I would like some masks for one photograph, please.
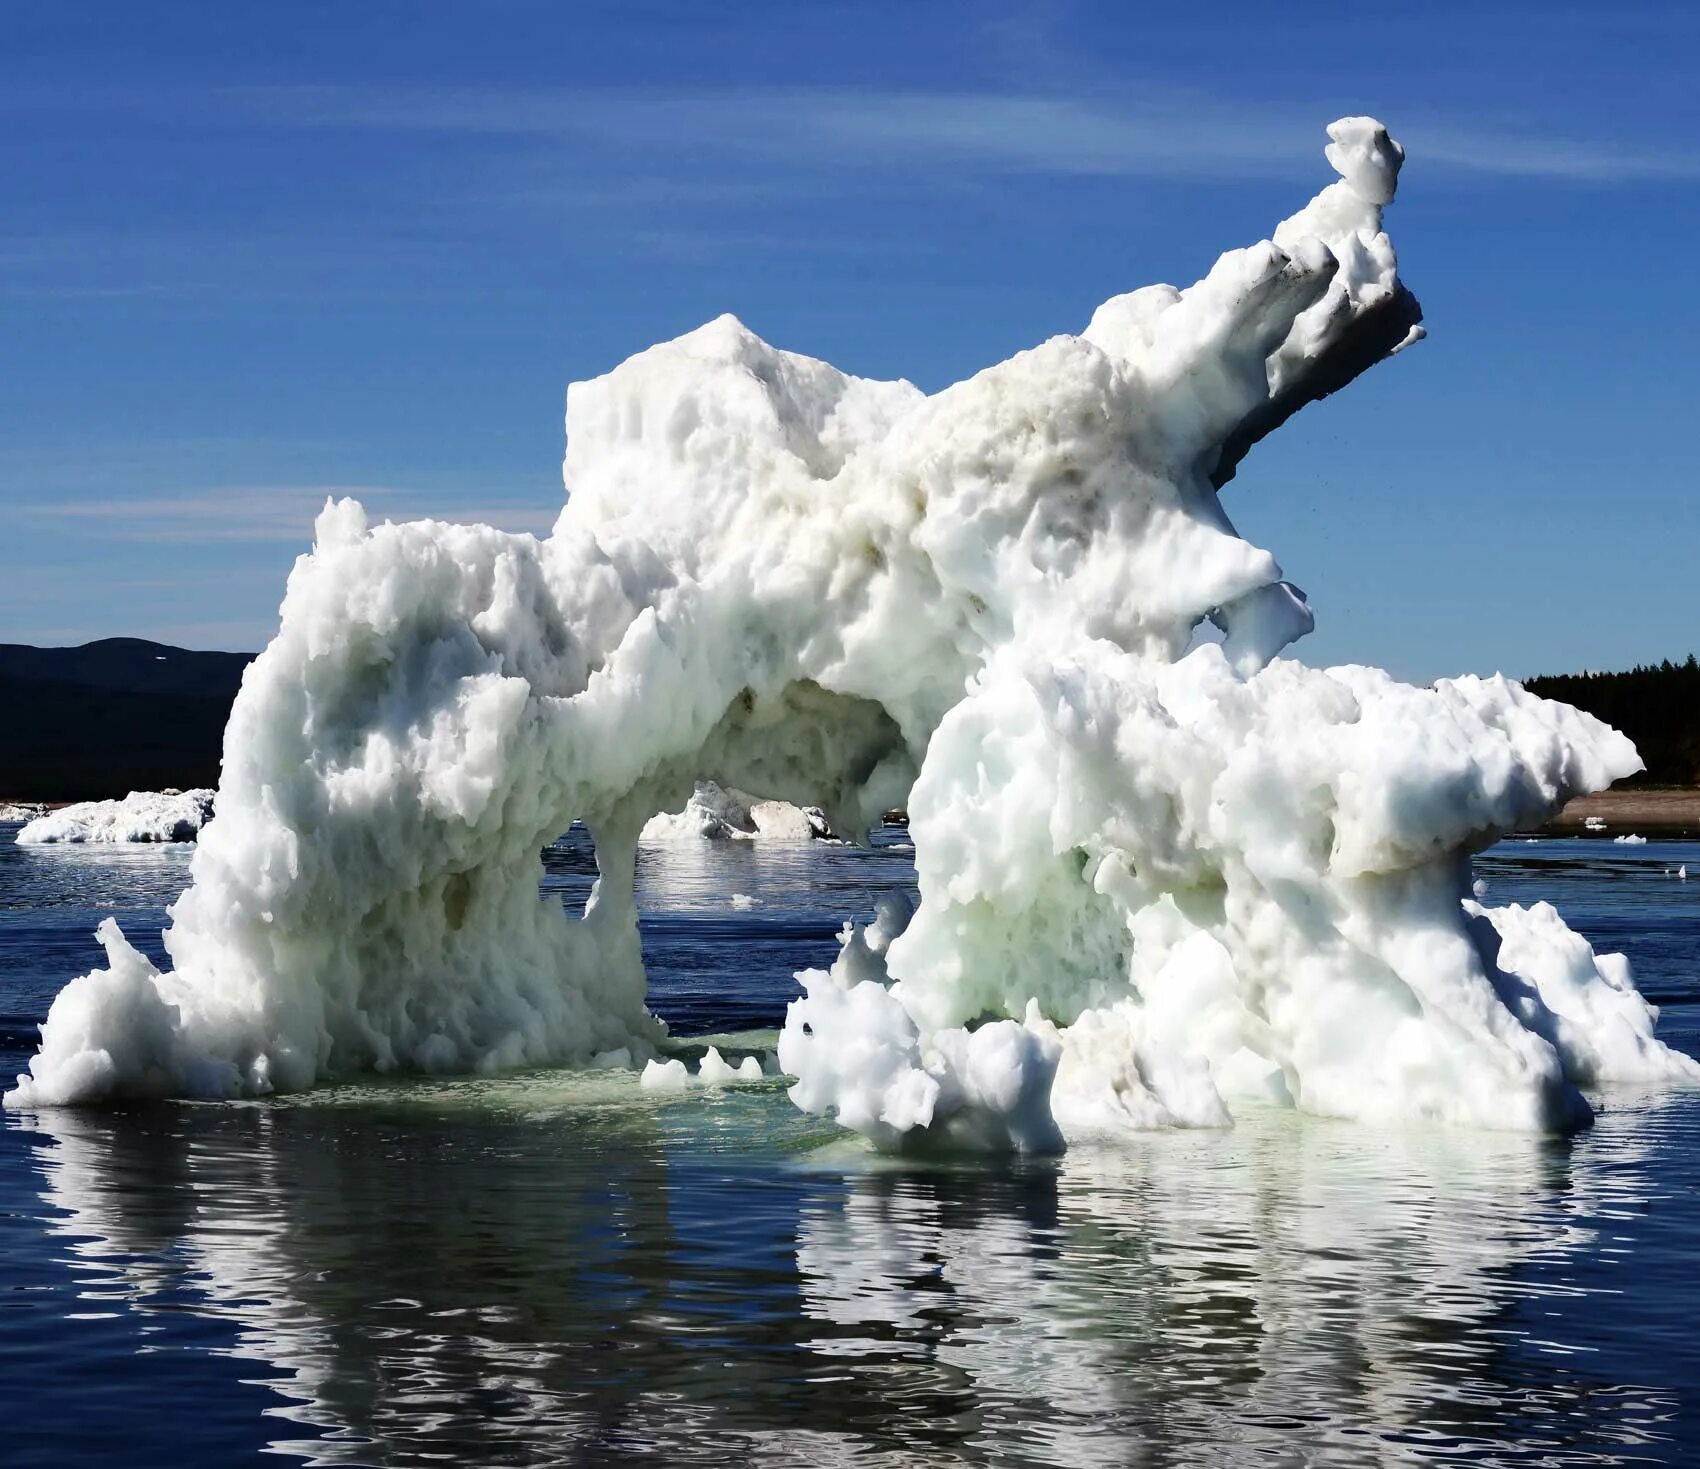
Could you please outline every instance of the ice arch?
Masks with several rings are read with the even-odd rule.
[[[1227,254],[1192,288],[1152,287],[1106,302],[1080,336],[1060,336],[931,397],[772,348],[727,316],[568,390],[567,504],[547,540],[437,523],[371,525],[354,502],[328,505],[290,579],[276,639],[249,670],[229,723],[219,801],[165,938],[174,967],[160,974],[105,923],[108,962],[58,997],[14,1106],[163,1093],[254,1095],[366,1069],[488,1069],[653,1049],[631,894],[633,841],[646,816],[684,800],[695,777],[823,808],[842,831],[908,799],[922,884],[919,914],[886,913],[795,1006],[781,1046],[799,1101],[895,1146],[912,1134],[986,1146],[1057,1147],[1065,1131],[1225,1120],[1245,1096],[1328,1112],[1554,1128],[1586,1119],[1581,1084],[1692,1075],[1696,1067],[1662,1046],[1620,960],[1596,958],[1547,911],[1467,909],[1468,849],[1638,767],[1630,744],[1595,721],[1496,679],[1409,689],[1370,669],[1312,670],[1274,656],[1311,627],[1311,611],[1270,554],[1238,537],[1216,495],[1252,441],[1421,333],[1381,221],[1403,154],[1372,119],[1345,119],[1329,128],[1335,181],[1263,243]],[[538,848],[579,817],[595,832],[601,880],[582,920],[537,901]],[[1206,617],[1225,641],[1187,651]]]

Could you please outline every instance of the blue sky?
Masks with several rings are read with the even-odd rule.
[[[325,494],[354,490],[380,515],[440,514],[543,530],[558,509],[564,385],[729,309],[774,343],[932,390],[1059,331],[1079,330],[1101,298],[1156,280],[1190,283],[1224,249],[1256,240],[1331,177],[1319,153],[1327,120],[1370,111],[1408,147],[1391,228],[1431,339],[1290,424],[1255,452],[1225,495],[1230,515],[1310,593],[1320,626],[1299,650],[1312,662],[1377,661],[1406,676],[1620,666],[1698,647],[1694,423],[1700,314],[1689,265],[1700,229],[1700,7],[1669,5],[597,4],[510,0],[262,4],[10,0],[0,61],[0,250],[0,641],[69,642],[124,632],[205,647],[258,647],[270,633],[285,575]]]

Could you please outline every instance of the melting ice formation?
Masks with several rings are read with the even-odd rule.
[[[725,790],[711,781],[699,781],[681,813],[658,812],[641,828],[640,843],[660,843],[686,840],[732,840],[805,841],[833,835],[825,814],[817,807],[801,808],[786,802],[760,799],[743,792]]]
[[[121,800],[102,800],[75,804],[36,816],[25,824],[13,840],[20,845],[40,845],[64,843],[176,843],[193,841],[213,813],[215,791],[203,788],[186,791],[131,792]]]
[[[568,391],[567,503],[549,539],[441,523],[373,524],[351,500],[328,505],[290,579],[276,639],[247,672],[228,725],[219,801],[164,939],[174,967],[160,973],[106,921],[107,964],[65,987],[13,1106],[150,1094],[255,1095],[370,1069],[482,1070],[623,1055],[652,1061],[663,1027],[648,1014],[632,892],[634,844],[650,815],[683,807],[697,780],[823,809],[836,831],[855,833],[893,805],[908,806],[920,880],[917,912],[889,904],[791,1008],[779,1047],[795,1101],[891,1147],[919,1142],[1042,1149],[1107,1128],[1224,1124],[1250,1101],[1333,1115],[1552,1130],[1587,1121],[1582,1088],[1615,1081],[1700,1081],[1700,1066],[1661,1045],[1622,958],[1597,955],[1547,907],[1487,909],[1471,899],[1469,851],[1639,767],[1631,743],[1594,719],[1495,677],[1408,687],[1369,667],[1310,668],[1275,655],[1312,626],[1311,610],[1270,554],[1237,535],[1217,495],[1258,437],[1421,334],[1381,221],[1403,155],[1378,123],[1334,123],[1326,155],[1340,177],[1260,244],[1228,253],[1191,288],[1149,287],[1106,302],[1079,336],[1060,336],[932,396],[774,349],[726,316]],[[539,849],[578,817],[594,832],[600,877],[582,920],[538,899]]]

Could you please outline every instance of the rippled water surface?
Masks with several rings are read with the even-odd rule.
[[[919,1167],[878,1160],[790,1108],[781,1085],[657,1100],[625,1077],[539,1072],[490,1080],[356,1085],[269,1103],[6,1115],[0,1129],[0,1436],[6,1464],[240,1464],[270,1450],[324,1464],[874,1463],[1236,1464],[1475,1462],[1549,1464],[1700,1462],[1700,1095],[1609,1095],[1594,1130],[1570,1140],[1352,1126],[1268,1112],[1225,1132],[1156,1133],[1045,1163]],[[740,1032],[748,1045],[770,1040],[800,965],[830,961],[839,922],[913,879],[903,833],[888,831],[877,848],[713,846],[645,854],[640,886],[655,1005],[681,1035]],[[1700,1053],[1700,846],[1571,841],[1502,844],[1477,862],[1488,902],[1553,900],[1597,943],[1629,952],[1672,1040]],[[99,959],[89,932],[110,911],[148,948],[188,866],[183,850],[18,850],[0,829],[0,1066],[15,1071],[58,984]],[[594,872],[588,848],[570,841],[550,851],[547,888],[578,904]]]

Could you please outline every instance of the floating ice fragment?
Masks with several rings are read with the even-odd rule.
[[[688,1071],[683,1061],[675,1058],[663,1061],[652,1059],[647,1062],[640,1078],[640,1085],[646,1089],[661,1091],[682,1091],[687,1087],[689,1079]]]
[[[761,1081],[764,1075],[761,1063],[754,1055],[745,1056],[735,1067],[725,1060],[716,1046],[709,1046],[699,1064],[698,1079],[709,1086],[721,1086],[737,1082]]]
[[[215,792],[207,788],[185,791],[131,792],[121,800],[92,801],[72,805],[32,817],[13,839],[19,845],[106,843],[192,843],[205,823],[212,818]]]
[[[760,838],[771,842],[804,841],[832,836],[831,825],[819,807],[800,807],[781,801],[758,799],[740,791],[723,789],[712,781],[698,781],[680,813],[661,812],[651,817],[641,829],[640,843],[653,844],[701,839],[746,841]]]

